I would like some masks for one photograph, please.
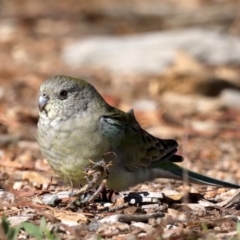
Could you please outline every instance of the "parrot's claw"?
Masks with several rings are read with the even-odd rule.
[[[109,175],[109,167],[113,165],[112,164],[111,162],[106,163],[104,158],[102,160],[98,162],[94,162],[90,160],[89,160],[92,166],[89,166],[84,169],[85,179],[87,180],[87,184],[81,187],[73,196],[80,200],[80,204],[93,202],[99,195],[106,186],[107,179]],[[96,188],[96,184],[102,179],[100,186]]]

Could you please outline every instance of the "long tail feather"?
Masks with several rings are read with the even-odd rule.
[[[236,189],[240,188],[240,185],[230,183],[216,179],[197,173],[183,168],[169,161],[163,161],[165,162],[161,162],[158,166],[159,170],[162,170],[160,174],[161,176],[159,177],[167,178],[171,178],[176,179],[183,180],[185,174],[188,178],[190,183],[193,183],[206,185],[210,185],[228,188],[232,188]]]

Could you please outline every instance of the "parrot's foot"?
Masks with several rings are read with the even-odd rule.
[[[94,162],[90,160],[91,165],[87,167],[84,169],[85,179],[87,180],[87,184],[80,188],[73,196],[77,198],[80,202],[81,204],[86,203],[90,203],[94,201],[100,194],[106,186],[107,179],[109,175],[109,167],[113,165],[112,164],[111,162],[106,163],[105,160],[105,156],[109,153],[106,153],[101,161],[97,162]],[[101,182],[99,186],[97,188],[97,183],[98,183]],[[100,180],[103,179],[102,181]]]
[[[97,170],[103,172],[105,172],[107,174],[107,178],[109,174],[109,169],[112,165],[112,163],[116,157],[116,154],[113,152],[108,152],[104,154],[103,153],[102,160],[98,161],[99,162],[95,162],[91,160],[88,161],[91,163],[90,169],[91,168],[93,171],[95,168],[95,172]],[[88,170],[89,168],[89,167],[87,168]]]

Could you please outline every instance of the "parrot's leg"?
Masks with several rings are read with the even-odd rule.
[[[73,196],[80,200],[80,204],[89,203],[94,201],[103,191],[106,187],[107,177],[108,179],[109,173],[109,167],[113,165],[112,164],[111,161],[106,161],[109,163],[106,163],[105,159],[106,153],[104,157],[103,155],[103,159],[98,162],[94,162],[90,160],[91,165],[85,168],[84,170],[85,178],[87,182],[84,186],[79,189]],[[99,185],[96,190],[96,186],[100,181],[100,185]]]

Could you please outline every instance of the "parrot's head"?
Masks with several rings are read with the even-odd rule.
[[[89,83],[83,80],[67,76],[61,75],[56,75],[45,82],[41,85],[40,90],[40,94],[38,104],[41,117],[43,115],[51,119],[55,119],[57,118],[63,120],[77,114],[84,114],[84,112],[93,111],[101,105],[102,106],[106,104],[104,100],[93,86]]]

